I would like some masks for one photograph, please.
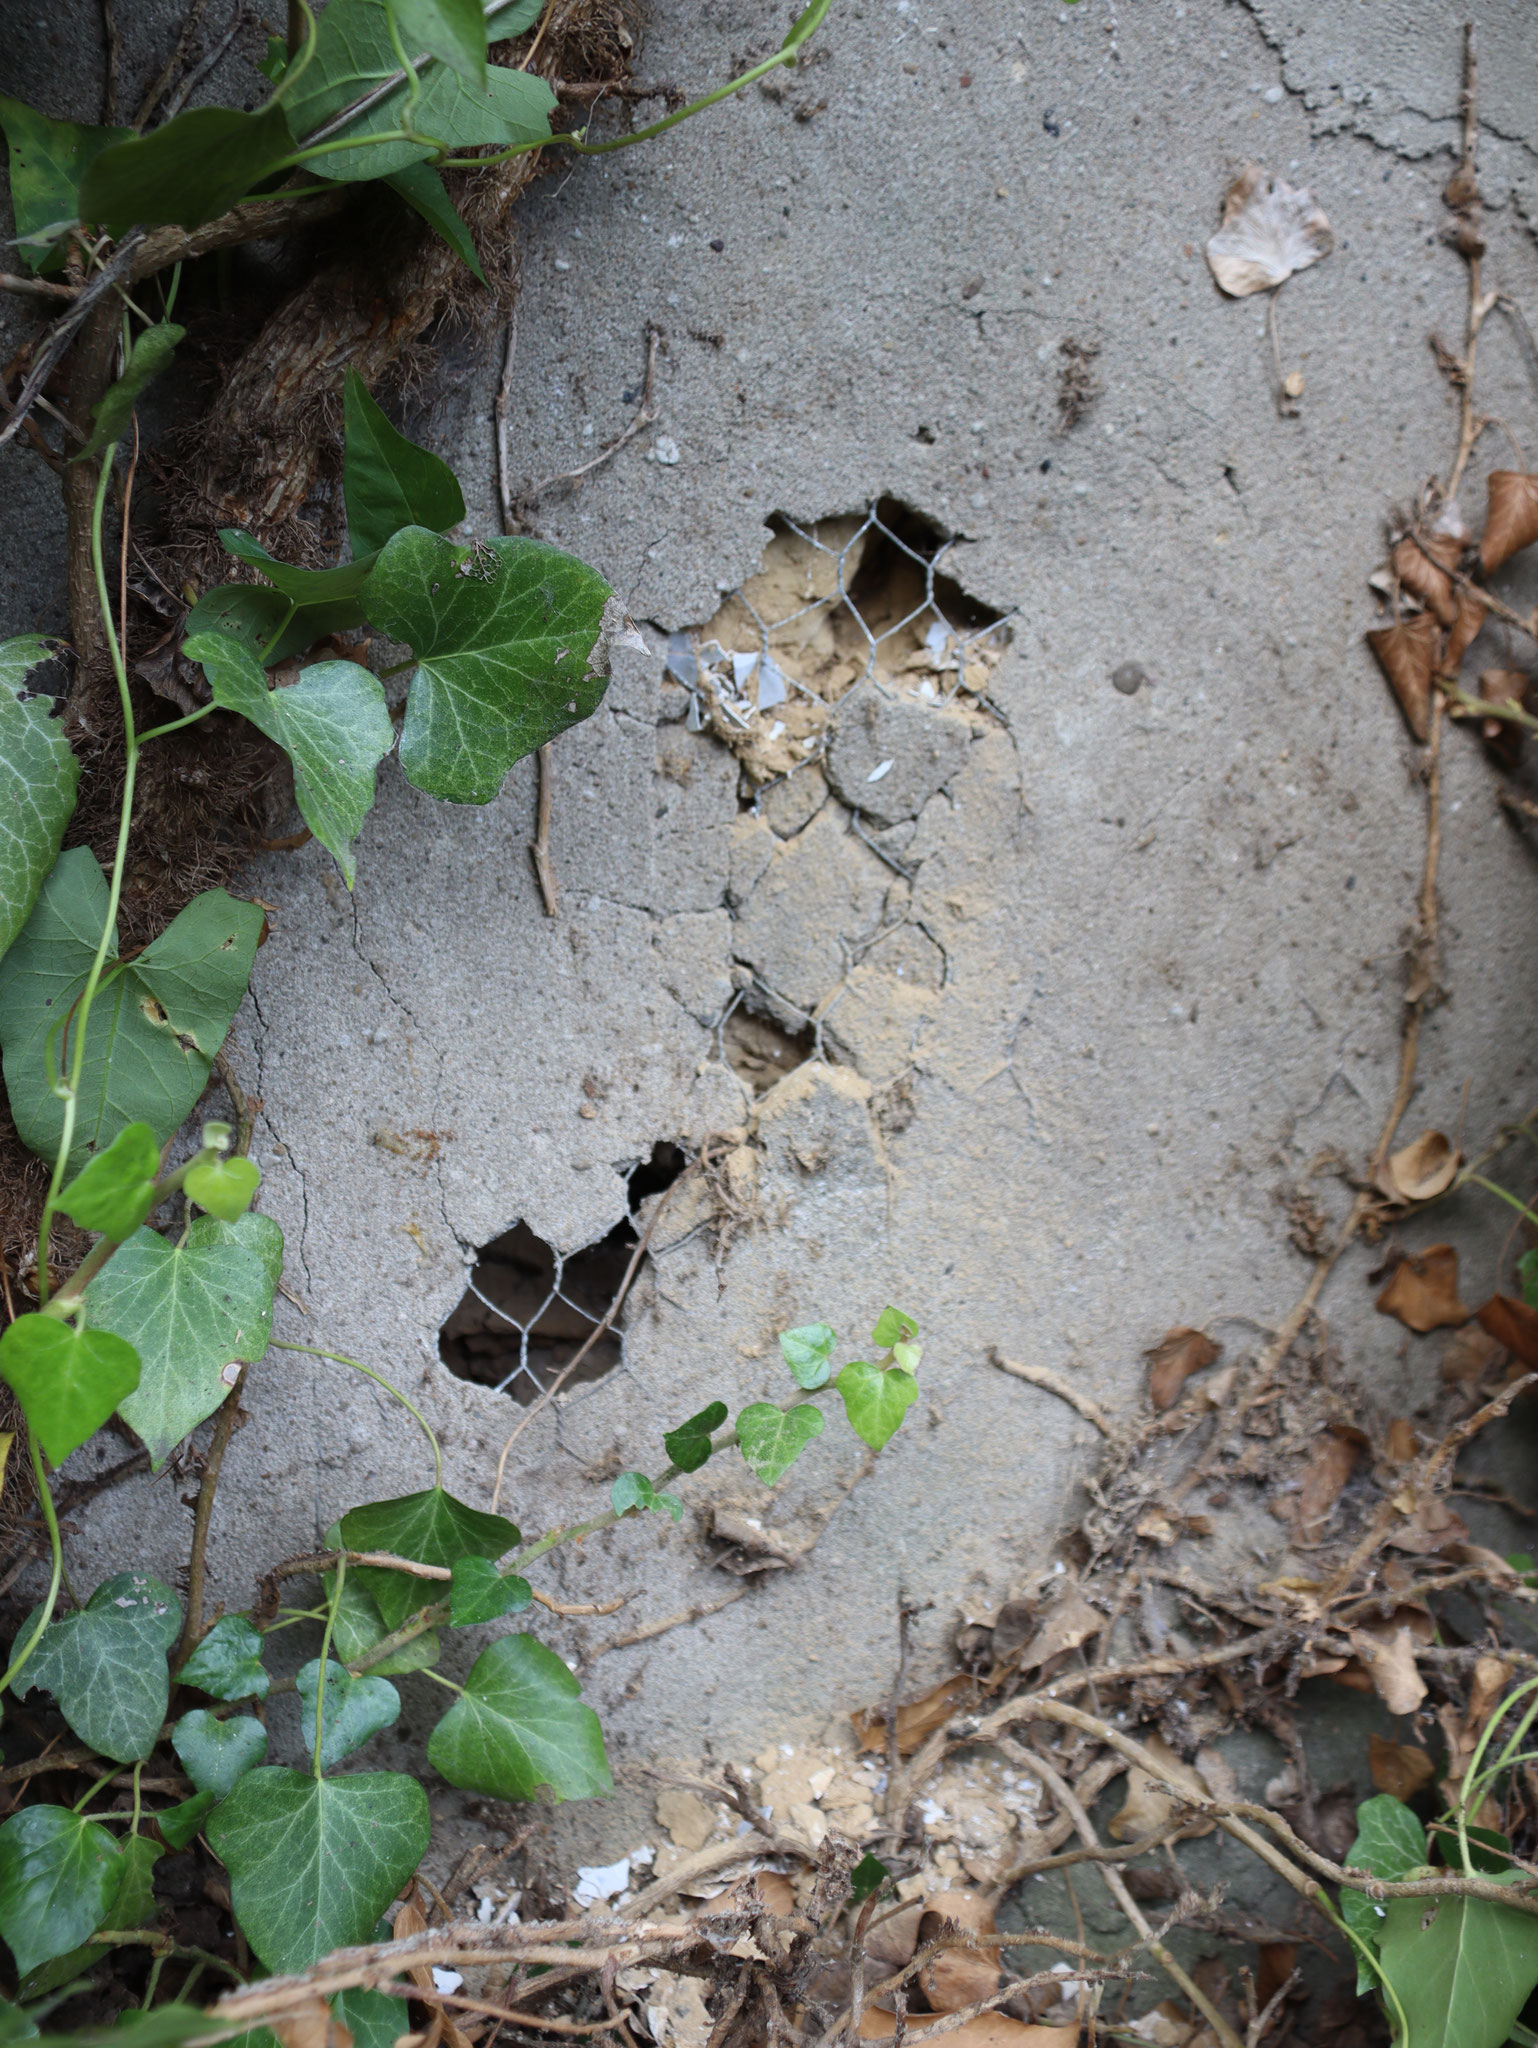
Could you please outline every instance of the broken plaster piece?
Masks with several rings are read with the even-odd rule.
[[[1207,260],[1220,289],[1230,296],[1246,296],[1276,288],[1295,272],[1310,266],[1334,250],[1334,236],[1327,219],[1306,188],[1294,188],[1256,164],[1247,164],[1225,193],[1222,226],[1206,245]]]

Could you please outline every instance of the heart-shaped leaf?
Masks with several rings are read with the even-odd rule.
[[[440,1488],[354,1508],[340,1521],[341,1542],[352,1551],[384,1551],[425,1564],[446,1568],[462,1557],[476,1556],[497,1560],[518,1544],[519,1530],[505,1519],[469,1507]],[[362,1579],[391,1631],[410,1614],[439,1595],[430,1583],[386,1568],[358,1567],[346,1577]]]
[[[90,1014],[75,1133],[67,1170],[74,1174],[130,1122],[145,1121],[162,1144],[179,1127],[206,1087],[211,1065],[243,995],[264,921],[260,908],[213,889],[197,896],[156,940],[127,965],[116,964],[113,945],[106,977]],[[0,1031],[5,1081],[18,1131],[31,1150],[52,1159],[62,1136],[63,1104],[49,1088],[44,1048],[52,1027],[70,1017],[92,963],[108,905],[107,881],[90,850],[78,847],[61,855],[48,876],[36,905],[7,957],[0,983]],[[55,1034],[55,1051],[62,1053],[63,1030]]]
[[[268,1972],[302,1971],[332,1949],[368,1941],[382,1912],[419,1864],[428,1847],[430,1823],[426,1791],[415,1779],[396,1773],[363,1773],[318,1779],[307,1773],[265,1766],[247,1774],[208,1818],[207,1838],[230,1874],[234,1911],[246,1937]]]
[[[411,441],[394,428],[354,370],[348,369],[344,394],[345,435],[343,479],[350,542],[355,555],[373,557],[401,529],[414,526],[440,533],[465,519],[465,502],[454,472],[436,455]]]
[[[560,1658],[527,1634],[512,1634],[493,1643],[475,1660],[462,1696],[438,1724],[428,1744],[428,1760],[451,1784],[501,1799],[529,1800],[543,1784],[550,1786],[559,1800],[597,1796],[613,1789],[597,1715],[580,1702],[579,1682]]]
[[[189,640],[206,626],[236,639],[269,668],[328,636],[353,631],[365,622],[359,595],[376,559],[371,552],[328,569],[303,568],[283,563],[240,529],[222,528],[219,535],[228,553],[261,571],[265,584],[220,586],[206,593],[185,622]],[[245,592],[262,602],[237,603],[234,593]]]
[[[181,1627],[180,1601],[168,1586],[146,1574],[124,1573],[102,1582],[84,1608],[50,1624],[15,1682],[20,1696],[41,1687],[53,1694],[68,1725],[80,1739],[105,1756],[126,1764],[149,1756],[164,1718],[170,1686],[166,1655]],[[30,1617],[17,1638],[24,1641],[32,1626]]]
[[[30,1804],[0,1824],[0,1930],[22,1975],[84,1942],[103,1923],[115,1899],[124,1874],[118,1846],[105,1828],[62,1807]]]
[[[453,1564],[450,1597],[450,1623],[456,1627],[486,1623],[522,1609],[531,1603],[532,1590],[527,1580],[512,1574],[501,1576],[492,1560],[480,1557],[462,1557]]]
[[[1361,1803],[1357,1810],[1357,1835],[1345,1862],[1391,1882],[1428,1863],[1430,1854],[1424,1828],[1412,1809],[1391,1794],[1380,1794]],[[1344,1887],[1340,1895],[1341,1914],[1348,1928],[1375,1953],[1386,1928],[1385,1905],[1370,1900],[1367,1895]],[[1375,1981],[1371,1971],[1358,1957],[1358,1994],[1371,1989]]]
[[[133,226],[176,225],[191,229],[222,214],[268,177],[295,146],[281,106],[270,105],[252,114],[225,107],[203,107],[183,112],[147,135],[115,143],[97,155],[80,180],[80,215],[117,237]]]
[[[684,1511],[683,1502],[672,1493],[655,1489],[650,1479],[642,1472],[633,1470],[621,1473],[612,1484],[610,1491],[611,1504],[617,1514],[623,1515],[634,1509],[667,1512],[675,1522],[681,1521]]]
[[[440,173],[429,164],[417,163],[403,167],[383,181],[413,208],[455,252],[483,286],[487,281],[474,242],[467,226],[449,198]]]
[[[306,823],[337,860],[350,888],[356,875],[352,845],[373,802],[376,766],[394,744],[394,731],[381,685],[365,668],[348,661],[326,661],[305,668],[296,684],[272,690],[257,658],[236,642],[216,633],[188,640],[183,651],[203,668],[216,702],[241,714],[285,750],[293,763],[296,800]]]
[[[19,254],[35,271],[47,273],[63,267],[62,231],[79,219],[78,187],[82,176],[100,152],[133,134],[128,128],[87,126],[52,119],[14,99],[0,97],[0,118],[9,146],[10,187]]]
[[[213,1793],[196,1793],[189,1799],[155,1814],[155,1824],[171,1850],[180,1851],[196,1838],[208,1814],[217,1802]]]
[[[267,1696],[270,1681],[261,1661],[263,1638],[246,1618],[238,1615],[225,1615],[212,1625],[177,1673],[177,1680],[222,1700]]]
[[[609,640],[622,624],[622,608],[594,569],[539,541],[500,538],[469,549],[416,526],[397,533],[382,550],[362,597],[369,620],[382,631],[411,645],[418,665],[411,682],[401,741],[401,764],[408,780],[429,794],[463,803],[488,803],[496,796],[509,769],[518,760],[595,710],[606,688]]]
[[[126,1126],[105,1150],[97,1154],[61,1193],[58,1205],[80,1228],[95,1231],[121,1243],[134,1234],[154,1206],[156,1182],[160,1171],[160,1147],[148,1124],[136,1123]]]
[[[865,1443],[879,1451],[896,1431],[919,1392],[914,1375],[897,1365],[886,1369],[865,1361],[854,1361],[842,1367],[835,1384],[843,1400],[850,1425]]]
[[[194,1709],[178,1720],[171,1731],[172,1746],[192,1782],[200,1793],[209,1793],[222,1800],[248,1771],[263,1763],[268,1744],[267,1728],[249,1714],[223,1719],[204,1709]]]
[[[402,2029],[401,2002],[384,1992],[355,1987],[338,1994],[330,2001],[334,2019],[349,2031],[354,2048],[394,2048]],[[256,2048],[256,2044],[248,2044],[248,2048]]]
[[[184,1190],[191,1201],[223,1222],[234,1223],[247,1211],[261,1182],[259,1168],[247,1156],[210,1159],[190,1167],[183,1181]]]
[[[386,1679],[370,1676],[354,1677],[341,1665],[328,1658],[322,1706],[321,1770],[328,1770],[399,1718],[400,1694]],[[319,1659],[306,1663],[295,1676],[302,1705],[301,1738],[308,1753],[313,1754],[315,1744],[317,1697],[321,1692]]]
[[[384,1619],[374,1595],[363,1581],[366,1574],[355,1566],[347,1571],[339,1595],[335,1588],[335,1572],[322,1574],[326,1601],[333,1611],[333,1649],[343,1664],[354,1664],[393,1631]],[[370,1667],[370,1676],[388,1677],[434,1666],[442,1654],[441,1638],[434,1629],[414,1637],[388,1657]],[[322,1540],[327,1549],[342,1547],[339,1528],[333,1526]],[[418,1605],[429,1589],[416,1580]]]
[[[705,1465],[712,1452],[711,1434],[726,1421],[728,1412],[725,1402],[714,1401],[673,1430],[664,1434],[663,1443],[670,1460],[681,1472],[690,1473]]]
[[[810,1392],[826,1383],[830,1373],[830,1356],[836,1340],[835,1331],[827,1324],[817,1323],[780,1333],[778,1340],[784,1360],[799,1385]]]
[[[1407,2048],[1455,2048],[1501,2048],[1538,1980],[1538,1923],[1528,1914],[1478,1899],[1444,1897],[1431,1905],[1419,1898],[1387,1900],[1379,1963],[1408,2020]]]
[[[389,0],[397,25],[407,49],[418,50],[445,63],[472,86],[483,82],[486,72],[487,27],[480,0]]]
[[[139,1357],[137,1390],[118,1403],[124,1418],[145,1442],[155,1470],[194,1427],[216,1410],[234,1383],[237,1365],[261,1359],[269,1343],[274,1292],[273,1255],[281,1272],[281,1231],[271,1219],[248,1212],[230,1224],[213,1216],[197,1217],[181,1242],[173,1244],[149,1228],[139,1230],[88,1285],[85,1304],[93,1326],[127,1340]]]
[[[58,850],[75,805],[79,765],[49,698],[21,696],[28,674],[49,659],[49,649],[39,637],[29,636],[0,642],[0,957],[4,955],[27,921]]]
[[[774,1485],[810,1442],[822,1434],[825,1417],[811,1404],[798,1404],[786,1412],[767,1402],[750,1404],[739,1413],[737,1427],[740,1447],[747,1465],[765,1484]]]
[[[917,1334],[917,1325],[913,1317],[888,1304],[882,1311],[872,1334],[872,1342],[879,1347],[888,1349],[901,1342],[910,1342]]]
[[[93,409],[93,431],[83,446],[71,459],[78,462],[95,454],[127,433],[135,406],[144,389],[171,364],[175,349],[185,337],[186,329],[173,323],[161,321],[142,330],[134,341],[122,375],[110,386]]]
[[[471,85],[436,63],[423,71],[413,118],[417,131],[458,149],[485,143],[508,144],[547,139],[555,97],[536,74],[493,66],[481,82]],[[386,0],[331,0],[320,20],[315,54],[295,83],[286,105],[295,135],[306,136],[328,119],[401,72],[391,40]],[[381,178],[434,154],[429,146],[402,141],[352,148],[315,158],[306,169],[337,180]],[[400,130],[407,91],[403,83],[348,123],[347,138]],[[505,25],[525,8],[497,12],[488,25],[488,41],[498,41],[521,30]]]
[[[138,1384],[142,1366],[132,1343],[101,1329],[84,1329],[41,1314],[25,1314],[0,1332],[0,1372],[17,1396],[30,1427],[55,1465],[86,1441]]]

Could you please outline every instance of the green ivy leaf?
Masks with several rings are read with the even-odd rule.
[[[246,1617],[226,1614],[212,1625],[177,1673],[178,1682],[192,1686],[213,1697],[227,1701],[249,1697],[266,1698],[270,1681],[261,1661],[263,1638]]]
[[[453,1785],[505,1800],[529,1800],[543,1784],[550,1786],[558,1800],[598,1796],[613,1789],[597,1715],[580,1702],[579,1682],[560,1658],[528,1634],[512,1634],[493,1643],[475,1660],[461,1697],[437,1725],[428,1744],[428,1761]]]
[[[453,1563],[450,1597],[450,1622],[454,1627],[487,1623],[527,1607],[533,1597],[528,1580],[514,1574],[503,1576],[491,1560],[480,1557],[462,1557]]]
[[[273,173],[295,145],[282,106],[270,105],[252,114],[225,107],[203,107],[183,112],[149,134],[114,143],[97,155],[84,172],[79,189],[80,214],[117,237],[133,226],[176,225],[191,229],[224,213]]]
[[[195,1793],[190,1799],[156,1813],[153,1818],[158,1829],[172,1851],[177,1852],[183,1849],[197,1837],[208,1814],[218,1801],[213,1793]]]
[[[22,1975],[80,1945],[103,1923],[116,1898],[123,1872],[119,1849],[105,1827],[61,1807],[30,1804],[0,1824],[0,1930]]]
[[[673,1430],[664,1434],[663,1443],[670,1461],[686,1474],[702,1468],[712,1454],[711,1434],[727,1420],[728,1409],[724,1402],[714,1401]]]
[[[138,1383],[142,1366],[131,1343],[99,1329],[80,1330],[51,1316],[24,1314],[0,1332],[0,1372],[14,1392],[34,1433],[55,1466],[85,1442]]]
[[[416,1868],[428,1848],[430,1824],[427,1794],[415,1779],[393,1772],[362,1773],[317,1779],[307,1773],[267,1766],[248,1773],[210,1816],[206,1831],[213,1850],[229,1871],[234,1911],[244,1933],[268,1972],[300,1971],[331,1950],[368,1941],[380,1915]]]
[[[217,1799],[225,1798],[248,1771],[263,1763],[268,1743],[267,1729],[250,1714],[223,1719],[204,1709],[194,1709],[177,1720],[171,1733],[171,1744],[198,1793],[210,1793]]]
[[[830,1375],[830,1356],[836,1340],[835,1331],[826,1324],[816,1323],[780,1333],[778,1340],[784,1360],[797,1382],[804,1390],[812,1391],[826,1383]]]
[[[272,1219],[248,1213],[229,1224],[214,1216],[196,1217],[182,1242],[174,1244],[147,1227],[138,1231],[88,1285],[85,1304],[93,1326],[127,1340],[137,1352],[140,1369],[136,1391],[118,1403],[124,1418],[143,1440],[156,1470],[188,1433],[217,1409],[238,1377],[238,1365],[262,1358],[270,1340],[274,1287],[270,1263],[274,1236],[281,1259],[281,1232]]]
[[[886,1865],[872,1853],[868,1852],[854,1866],[850,1876],[851,1890],[851,1902],[858,1907],[875,1894],[890,1877],[891,1873]]]
[[[353,2048],[392,2048],[401,2037],[403,2021],[401,2001],[383,1992],[355,1987],[336,1995],[330,2004],[334,2017],[352,2036]],[[388,1928],[383,1938],[390,1938]]]
[[[374,562],[372,554],[326,569],[300,568],[282,562],[238,528],[220,529],[220,537],[228,553],[262,572],[264,583],[218,586],[205,593],[184,622],[188,639],[208,630],[236,640],[267,667],[303,652],[325,637],[354,630],[365,623],[359,595]]]
[[[28,919],[56,855],[74,807],[80,767],[49,698],[21,696],[28,674],[50,658],[48,647],[38,636],[28,636],[0,642],[0,957],[4,955]]]
[[[248,1210],[260,1184],[260,1172],[255,1163],[247,1157],[238,1155],[205,1161],[189,1168],[183,1182],[184,1192],[194,1204],[226,1223],[234,1223]]]
[[[170,1688],[166,1655],[181,1629],[181,1607],[173,1590],[148,1574],[126,1573],[111,1577],[98,1586],[85,1607],[50,1624],[16,1682],[18,1696],[40,1688],[53,1694],[68,1725],[83,1742],[114,1761],[127,1764],[149,1756],[164,1718]]]
[[[459,149],[485,143],[502,145],[547,139],[555,98],[544,81],[528,73],[493,66],[478,85],[468,85],[445,66],[433,65],[420,74],[421,90],[414,116],[417,131]],[[400,70],[390,38],[386,0],[333,0],[320,19],[316,51],[286,105],[295,135],[305,136]],[[334,180],[380,179],[434,154],[427,145],[395,142],[371,147],[354,147],[317,158],[306,168]],[[399,129],[406,104],[404,83],[347,125],[349,139]],[[505,26],[506,16],[497,15],[488,26],[488,39],[495,42],[520,31]]]
[[[328,1605],[334,1603],[333,1650],[344,1664],[355,1663],[393,1631],[387,1624],[371,1591],[361,1581],[358,1567],[347,1571],[339,1596],[335,1590],[335,1572],[323,1573],[322,1580]],[[396,1676],[435,1665],[441,1655],[441,1640],[436,1630],[423,1633],[371,1668],[371,1675],[378,1677]],[[343,1548],[338,1527],[332,1526],[323,1540],[325,1548]]]
[[[610,1491],[611,1505],[617,1514],[623,1515],[633,1510],[653,1510],[667,1512],[676,1523],[681,1521],[684,1511],[683,1502],[671,1493],[655,1489],[650,1479],[642,1472],[633,1470],[621,1473],[612,1484]]]
[[[185,337],[185,328],[167,321],[144,328],[134,341],[122,375],[110,386],[93,409],[93,431],[83,447],[70,459],[82,461],[124,437],[130,427],[133,411],[145,387],[169,367],[176,348]]]
[[[66,1170],[74,1174],[130,1122],[147,1122],[162,1144],[180,1126],[206,1087],[211,1064],[243,996],[264,920],[261,909],[216,889],[202,893],[130,964],[115,970],[99,991],[90,1016],[75,1138]],[[0,985],[0,1043],[13,1117],[25,1144],[46,1158],[54,1157],[62,1134],[63,1103],[49,1089],[44,1048],[51,1027],[69,1014],[84,985],[107,913],[108,884],[92,852],[81,847],[60,855],[7,959]]]
[[[457,1559],[473,1555],[496,1561],[521,1541],[517,1527],[505,1519],[469,1507],[438,1487],[418,1493],[355,1508],[341,1519],[341,1544],[353,1551],[384,1551],[428,1565],[450,1567]],[[361,1578],[377,1604],[389,1631],[399,1627],[406,1617],[437,1596],[435,1587],[419,1579],[381,1567],[357,1567],[347,1573],[347,1579]]]
[[[1359,1804],[1357,1811],[1358,1834],[1346,1858],[1346,1864],[1394,1882],[1428,1863],[1429,1852],[1424,1828],[1409,1806],[1393,1796],[1384,1793]],[[1365,1894],[1342,1888],[1340,1896],[1341,1915],[1350,1931],[1376,1952],[1386,1926],[1386,1907],[1369,1899]],[[1358,1995],[1374,1987],[1374,1976],[1358,1955]]]
[[[416,526],[398,532],[383,549],[363,594],[365,610],[376,628],[410,644],[419,665],[412,678],[401,742],[401,764],[408,780],[431,795],[462,803],[490,803],[514,762],[596,710],[607,684],[607,640],[618,602],[594,569],[539,541],[498,538],[471,550]]]
[[[301,652],[313,640],[332,630],[344,630],[348,620],[346,616],[335,626],[328,620],[318,632],[289,645],[294,636],[288,629],[301,615],[298,609],[275,589],[264,585],[231,584],[215,586],[204,593],[188,614],[183,626],[188,638],[218,633],[238,642],[267,667],[293,653]]]
[[[18,2006],[0,1998],[0,2045],[39,2038],[39,2030],[35,2020]]]
[[[205,634],[186,642],[183,652],[202,667],[216,702],[240,714],[285,750],[293,764],[296,802],[308,826],[338,861],[349,888],[356,877],[352,846],[374,801],[376,766],[394,744],[394,730],[381,684],[365,669],[352,661],[332,660],[306,667],[295,684],[271,690],[259,661],[236,641],[219,634]]]
[[[785,1473],[808,1444],[823,1433],[824,1417],[813,1405],[801,1403],[786,1412],[767,1402],[752,1403],[739,1413],[737,1427],[740,1447],[746,1463],[761,1481],[772,1486]]]
[[[420,215],[458,256],[484,286],[487,280],[468,227],[449,198],[440,173],[429,164],[417,163],[406,166],[382,180]]]
[[[82,176],[101,151],[132,135],[132,130],[116,127],[92,127],[50,118],[12,98],[0,97],[0,118],[9,146],[10,187],[19,255],[35,271],[45,273],[62,268],[65,253],[60,232],[79,219],[78,189]]]
[[[1516,1262],[1524,1301],[1528,1307],[1538,1308],[1538,1246],[1523,1253]]]
[[[889,1349],[901,1342],[910,1342],[917,1336],[917,1325],[913,1318],[891,1305],[887,1305],[882,1311],[872,1334],[872,1342],[879,1347]]]
[[[911,1373],[896,1365],[886,1369],[865,1361],[853,1361],[842,1368],[835,1383],[842,1398],[850,1424],[860,1438],[873,1449],[880,1450],[897,1430],[917,1395],[919,1386]]]
[[[160,1169],[160,1147],[150,1126],[141,1122],[124,1127],[105,1150],[97,1154],[61,1192],[58,1205],[80,1228],[99,1232],[120,1244],[134,1234],[154,1206],[156,1184]]]
[[[325,1678],[320,1761],[322,1770],[329,1770],[399,1718],[401,1702],[397,1689],[385,1679],[372,1676],[353,1677],[342,1665],[328,1658]],[[307,1753],[314,1755],[317,1697],[321,1690],[319,1659],[313,1659],[296,1673],[296,1684],[302,1704],[301,1737]]]
[[[372,397],[355,370],[348,369],[344,393],[345,434],[343,480],[350,541],[355,555],[375,556],[398,531],[414,526],[440,533],[465,519],[465,502],[454,472],[438,456],[408,439],[395,428]]]
[[[473,87],[484,82],[486,74],[487,27],[480,0],[389,0],[401,37],[414,58],[418,50],[443,62]]]
[[[153,1887],[154,1867],[163,1852],[159,1844],[144,1835],[131,1835],[121,1843],[119,1854],[120,1882],[103,1924],[115,1931],[131,1931],[147,1927],[155,1918]],[[18,1987],[18,1995],[27,2005],[81,1976],[103,1960],[108,1947],[98,1940],[86,1942],[26,1973]]]
[[[1538,1925],[1530,1915],[1481,1900],[1461,1898],[1387,1900],[1379,1963],[1408,2020],[1407,2048],[1501,2048],[1538,1980]]]

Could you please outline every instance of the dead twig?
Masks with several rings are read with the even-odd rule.
[[[1073,1387],[1068,1381],[1048,1367],[1031,1365],[1006,1358],[996,1347],[988,1353],[994,1365],[1004,1372],[1053,1394],[1071,1407],[1105,1436],[1110,1438],[1114,1433],[1114,1424],[1101,1407],[1091,1398]]]
[[[656,361],[663,331],[650,320],[646,325],[647,356],[642,391],[637,411],[623,430],[587,462],[572,470],[547,477],[520,493],[519,505],[528,504],[557,485],[574,483],[606,463],[657,417],[654,389]]]
[[[235,1383],[221,1405],[202,1474],[195,1510],[187,1583],[185,1617],[173,1665],[180,1666],[190,1655],[201,1635],[206,1568],[206,1556],[210,1524],[223,1461],[239,1417],[240,1401],[249,1367],[242,1364]]]

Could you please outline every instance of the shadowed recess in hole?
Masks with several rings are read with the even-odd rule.
[[[440,1356],[455,1376],[504,1391],[526,1406],[546,1390],[601,1323],[615,1297],[639,1237],[633,1218],[642,1200],[669,1187],[684,1170],[687,1160],[681,1148],[664,1140],[628,1177],[630,1214],[601,1240],[572,1254],[560,1255],[522,1222],[481,1249],[464,1296],[440,1330]],[[600,1336],[564,1384],[568,1387],[601,1379],[622,1360],[622,1335],[612,1328]]]

